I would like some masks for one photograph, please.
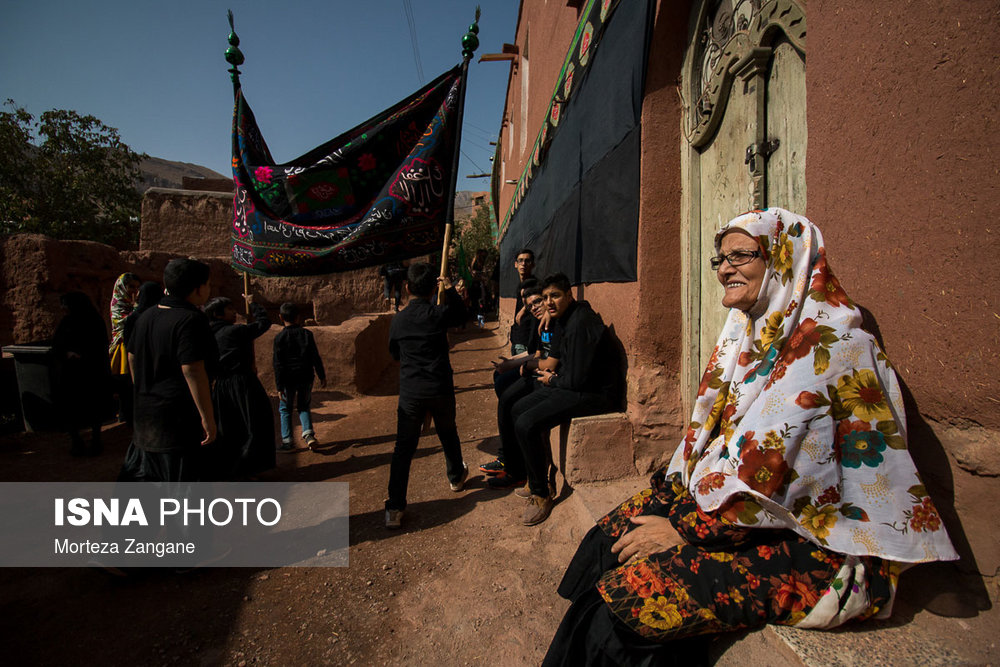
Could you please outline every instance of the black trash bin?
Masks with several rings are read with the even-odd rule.
[[[62,423],[55,402],[58,369],[52,346],[46,342],[13,345],[2,347],[2,353],[13,355],[20,405],[25,429],[30,432],[43,431],[58,431],[62,429]]]
[[[15,366],[15,362],[12,355],[2,355],[0,359],[0,435],[20,432],[24,430]]]

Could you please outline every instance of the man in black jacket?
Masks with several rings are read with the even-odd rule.
[[[564,274],[556,274],[543,280],[543,295],[553,328],[549,358],[538,361],[537,382],[533,390],[511,406],[508,419],[501,419],[500,434],[505,451],[512,449],[514,439],[522,460],[508,455],[505,469],[511,479],[528,479],[529,501],[522,518],[523,525],[534,525],[546,520],[554,504],[548,485],[549,446],[547,437],[550,429],[574,417],[603,413],[615,409],[619,387],[620,364],[607,329],[600,316],[584,301],[574,301],[569,280]]]
[[[452,368],[450,364],[447,328],[462,325],[467,314],[462,300],[446,277],[436,277],[433,267],[425,262],[409,266],[406,288],[412,298],[404,309],[394,316],[390,327],[389,350],[392,357],[401,362],[397,419],[397,436],[391,464],[385,520],[387,528],[399,528],[405,507],[411,461],[416,450],[425,415],[431,414],[445,455],[447,475],[452,491],[461,491],[468,476],[468,470],[463,458],[455,420],[455,398]],[[435,305],[430,301],[436,283],[443,292],[445,301],[444,305]]]

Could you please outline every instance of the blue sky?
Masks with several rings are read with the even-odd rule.
[[[421,86],[403,0],[250,1],[180,0],[153,3],[146,0],[6,0],[0,22],[0,101],[10,98],[36,116],[55,107],[92,115],[120,131],[123,140],[137,151],[165,159],[201,164],[229,177],[232,88],[224,57],[229,29],[225,10],[232,8],[246,63],[241,67],[243,89],[276,161],[287,161],[358,124],[416,90]],[[467,179],[466,174],[490,171],[491,145],[499,130],[509,69],[508,62],[477,63],[480,54],[500,52],[503,42],[513,43],[519,0],[410,0],[424,83],[461,61],[461,39],[474,19],[475,5],[481,4],[480,47],[470,65],[458,190],[488,190],[488,179]]]

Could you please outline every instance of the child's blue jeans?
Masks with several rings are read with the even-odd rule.
[[[292,426],[291,421],[293,405],[298,411],[302,430],[302,438],[313,433],[310,410],[311,406],[312,382],[308,384],[287,388],[279,402],[280,427],[282,442],[289,442],[292,437]]]

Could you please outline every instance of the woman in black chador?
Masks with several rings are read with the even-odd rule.
[[[252,322],[244,325],[236,324],[236,312],[229,298],[217,297],[208,302],[204,309],[207,315],[219,349],[219,361],[212,396],[218,430],[218,440],[209,447],[207,464],[215,479],[224,480],[244,479],[275,467],[275,449],[272,407],[265,391],[257,376],[254,363],[254,341],[270,328],[271,322],[264,308],[252,302],[252,297],[247,298],[252,314]]]
[[[109,416],[111,401],[111,379],[107,328],[105,322],[87,295],[82,292],[75,291],[62,295],[60,302],[66,313],[58,325],[53,338],[53,345],[58,373],[56,389],[56,402],[71,443],[71,452],[74,456],[97,455],[102,451],[101,426],[105,417]],[[89,449],[85,444],[79,432],[86,427],[90,427],[92,435]]]

